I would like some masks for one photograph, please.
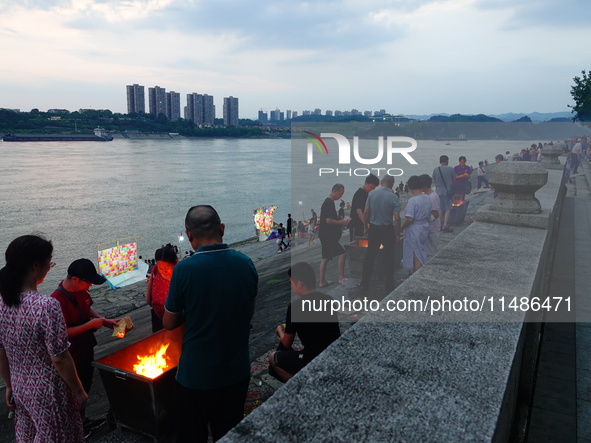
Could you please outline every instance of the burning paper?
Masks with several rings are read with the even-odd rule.
[[[169,366],[166,357],[166,351],[169,346],[169,343],[161,346],[156,353],[142,356],[137,355],[138,363],[133,366],[135,373],[153,379],[162,374]]]
[[[112,336],[120,338],[123,338],[128,330],[131,330],[134,326],[129,316],[125,316],[127,317],[122,318],[117,326],[113,328],[113,332]]]

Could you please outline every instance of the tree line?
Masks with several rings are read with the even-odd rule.
[[[109,110],[98,110],[90,109],[65,113],[43,112],[35,108],[28,112],[18,112],[7,109],[0,109],[0,134],[15,132],[20,133],[43,133],[47,134],[92,133],[95,128],[100,126],[109,132],[119,132],[124,133],[129,131],[147,133],[177,133],[184,136],[207,137],[264,137],[265,129],[260,123],[247,119],[241,119],[237,127],[224,127],[222,119],[215,119],[213,127],[198,127],[193,121],[182,119],[175,121],[169,121],[163,113],[157,116],[141,113],[132,113],[128,114],[114,113]]]

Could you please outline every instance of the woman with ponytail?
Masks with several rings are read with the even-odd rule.
[[[6,264],[0,271],[0,375],[6,384],[6,403],[16,414],[15,433],[17,442],[84,442],[84,437],[80,414],[75,412],[86,405],[87,397],[78,377],[68,349],[69,345],[61,309],[58,301],[37,291],[37,287],[44,279],[51,266],[53,247],[51,242],[35,235],[25,235],[12,240],[5,253]]]

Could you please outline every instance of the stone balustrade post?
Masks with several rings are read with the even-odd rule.
[[[535,192],[547,183],[548,173],[541,165],[536,162],[501,162],[492,166],[487,174],[490,185],[498,192],[498,196],[490,206],[490,210],[502,212],[521,214],[538,214],[542,211],[540,203],[535,197]]]
[[[490,205],[486,205],[477,212],[475,220],[502,224],[546,228],[545,217],[540,216],[542,210],[540,202],[535,196],[535,192],[544,186],[548,180],[548,171],[540,164],[536,162],[508,162],[504,161],[493,165],[487,171],[487,176],[490,184],[499,194]]]
[[[547,145],[542,148],[542,159],[541,164],[544,168],[549,169],[563,169],[563,166],[559,160],[558,157],[563,154],[563,148],[561,144],[554,145]]]

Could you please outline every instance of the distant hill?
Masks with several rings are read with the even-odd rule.
[[[503,122],[500,119],[482,114],[474,115],[469,115],[456,114],[449,116],[445,116],[439,115],[431,117],[428,121],[431,122],[494,122]]]
[[[562,112],[540,113],[539,112],[523,113],[518,113],[490,114],[486,114],[488,117],[492,117],[507,122],[512,122],[518,120],[524,116],[528,116],[532,122],[542,122],[557,118],[565,118],[569,121],[571,121],[573,114],[569,111]],[[422,115],[402,114],[409,118],[421,120],[429,120],[437,116],[450,117],[450,114],[444,113],[433,113],[435,114]]]
[[[522,117],[527,116],[531,119],[532,122],[540,122],[549,121],[554,118],[565,118],[571,121],[573,115],[569,110],[564,112],[540,113],[539,112],[523,113],[509,113],[494,115],[493,116],[501,120],[506,121],[516,121]]]

